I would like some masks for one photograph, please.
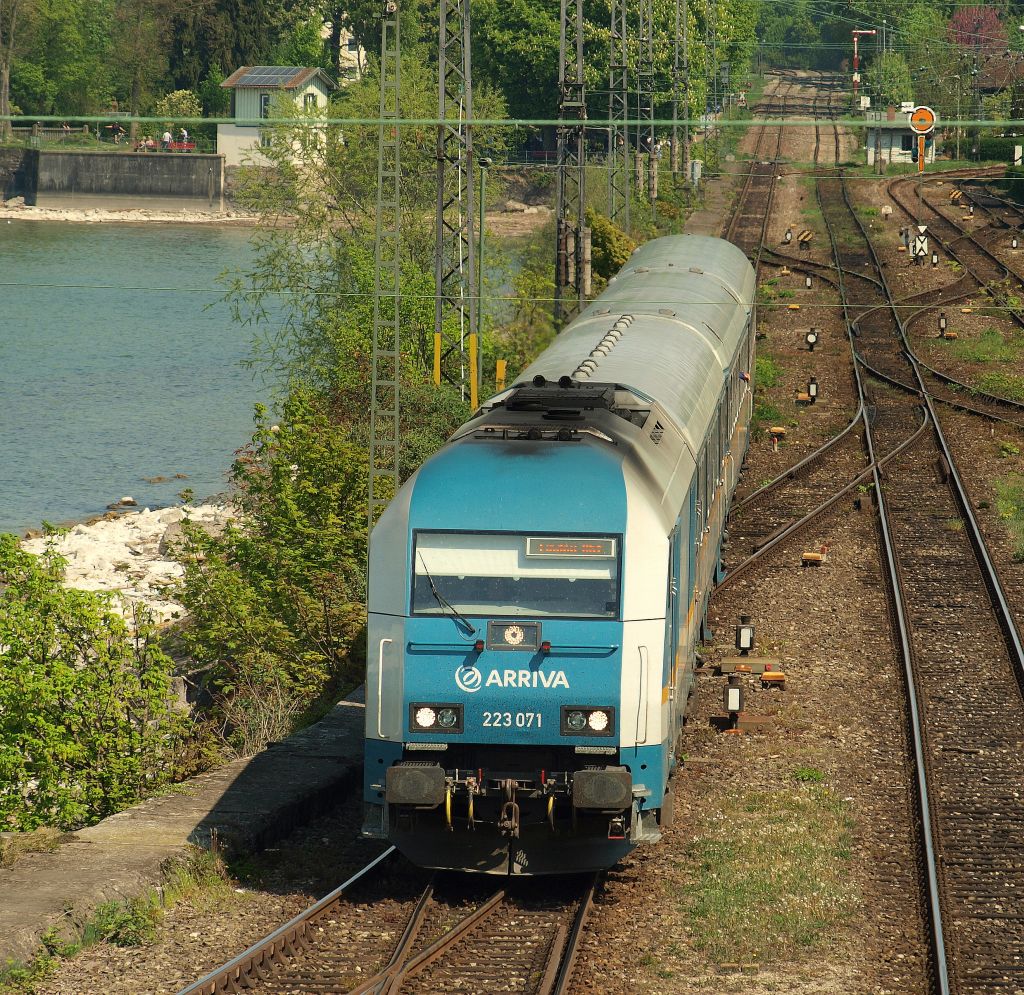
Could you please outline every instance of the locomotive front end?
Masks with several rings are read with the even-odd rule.
[[[375,532],[371,558],[370,662],[367,689],[367,833],[392,840],[417,865],[495,873],[559,873],[608,867],[644,838],[657,838],[655,811],[661,796],[645,787],[646,770],[660,784],[662,752],[636,748],[638,726],[646,727],[649,680],[633,673],[623,694],[624,648],[636,639],[635,625],[623,621],[627,520],[621,457],[600,443],[546,441],[502,444],[484,440],[453,446],[426,465],[413,480],[407,504],[393,503]],[[652,666],[632,647],[636,665]]]

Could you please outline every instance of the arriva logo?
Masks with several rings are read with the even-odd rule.
[[[484,683],[481,672],[477,669],[460,666],[456,671],[455,678],[458,687],[466,693],[476,693],[482,686],[508,688],[562,688],[569,689],[570,685],[564,671],[543,672],[525,669],[517,670],[509,669],[492,671]]]
[[[462,691],[469,693],[473,693],[479,690],[482,685],[482,676],[480,671],[476,669],[461,666],[456,670],[455,679],[458,686]]]

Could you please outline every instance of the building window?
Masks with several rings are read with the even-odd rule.
[[[349,37],[347,41],[347,50],[351,52],[358,52],[359,48],[359,44],[358,40],[354,37]]]
[[[262,119],[266,119],[270,117],[270,109],[271,93],[260,93],[260,115]]]
[[[913,144],[914,136],[912,135],[905,134],[901,136],[901,150],[904,152],[913,152]]]
[[[303,107],[306,112],[317,110],[317,97],[315,93],[308,93],[304,95],[303,102]]]

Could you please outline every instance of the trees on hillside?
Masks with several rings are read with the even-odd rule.
[[[33,9],[33,0],[0,0],[0,116],[11,114],[10,93],[11,70],[16,53],[23,21]],[[6,140],[10,134],[10,123],[0,118],[0,140]]]

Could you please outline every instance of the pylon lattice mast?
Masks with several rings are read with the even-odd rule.
[[[638,156],[645,151],[650,157],[645,187],[648,196],[652,201],[657,193],[654,179],[655,161],[654,114],[653,7],[653,0],[640,0],[639,9],[640,18],[639,29],[639,52],[637,76],[638,110],[639,131],[637,147]]]
[[[399,138],[400,48],[398,6],[395,0],[387,0],[383,11],[381,42],[378,160],[376,215],[370,428],[370,461],[368,514],[370,528],[399,486],[400,450],[399,401],[400,387],[400,326],[399,309],[400,287],[400,142]]]
[[[672,86],[672,131],[671,170],[676,180],[680,171],[686,176],[688,172],[689,144],[689,53],[688,24],[689,16],[687,0],[675,0],[675,19]],[[681,99],[683,103],[683,115],[684,121],[682,142],[680,142],[679,125],[679,107]]]
[[[627,125],[629,108],[626,0],[611,0],[609,71],[608,196],[610,220],[621,228],[630,228],[630,145]]]
[[[557,166],[555,317],[556,326],[561,326],[581,310],[589,290],[589,232],[584,223],[585,195],[585,131],[586,111],[584,73],[583,28],[583,0],[561,0],[560,6],[559,113]]]
[[[469,380],[474,388],[478,377],[475,335],[477,302],[475,298],[474,185],[472,127],[467,121],[472,119],[472,89],[469,0],[440,0],[439,43],[439,125],[437,131],[437,200],[435,273],[436,291],[433,375],[435,384],[440,385],[442,378],[465,389]]]

